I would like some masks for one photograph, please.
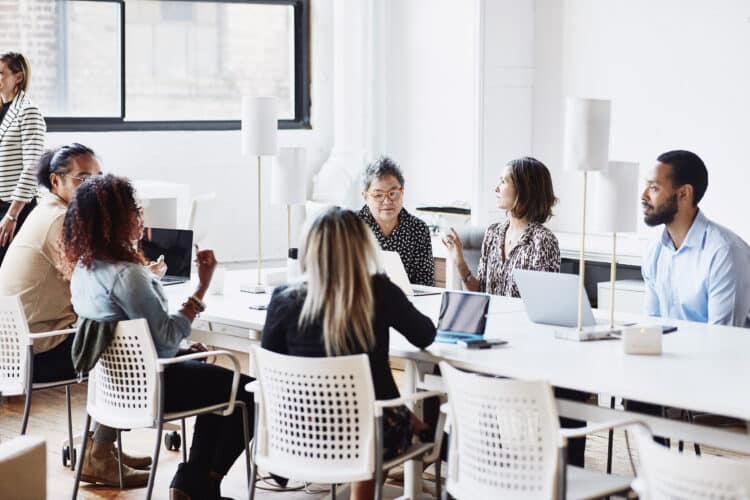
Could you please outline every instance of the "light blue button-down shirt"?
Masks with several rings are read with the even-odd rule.
[[[114,263],[96,260],[89,270],[79,264],[74,271],[71,280],[71,299],[75,312],[81,317],[99,321],[113,321],[146,318],[159,358],[175,357],[180,341],[191,334],[191,322],[181,313],[169,314],[167,301],[158,278],[142,265],[123,262]]]
[[[750,327],[750,247],[738,236],[731,231],[709,220],[699,211],[681,247],[676,249],[666,228],[659,239],[651,245],[644,259],[642,273],[646,287],[646,311],[648,315],[707,323]]]

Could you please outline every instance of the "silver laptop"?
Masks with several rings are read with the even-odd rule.
[[[514,279],[526,308],[529,319],[536,323],[567,327],[576,327],[578,319],[578,296],[579,276],[571,274],[535,271],[515,269],[513,273]],[[592,311],[587,295],[583,293],[583,307],[582,326],[592,326],[597,324]]]
[[[405,295],[410,296],[433,295],[437,295],[441,293],[440,291],[428,288],[421,288],[417,285],[412,285],[409,280],[406,270],[400,257],[397,252],[391,251],[380,251],[381,261],[385,272],[391,281],[402,289]]]

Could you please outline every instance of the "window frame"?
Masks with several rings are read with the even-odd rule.
[[[126,38],[125,0],[104,0],[120,5],[120,85],[121,93],[119,117],[45,117],[48,132],[157,131],[200,131],[241,130],[241,120],[179,120],[129,121],[125,120],[126,104]],[[212,3],[233,3],[279,5],[292,6],[294,15],[294,114],[294,119],[279,119],[278,129],[311,129],[310,116],[311,105],[310,86],[310,0],[170,0]]]

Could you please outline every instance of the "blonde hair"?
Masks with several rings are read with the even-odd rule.
[[[307,231],[300,257],[302,271],[307,273],[306,294],[299,320],[300,330],[320,319],[326,352],[329,356],[352,354],[359,349],[369,353],[375,346],[375,336],[373,328],[374,304],[372,277],[379,267],[377,248],[372,232],[354,212],[336,207],[327,210],[316,217]]]

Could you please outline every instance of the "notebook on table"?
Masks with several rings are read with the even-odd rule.
[[[435,295],[442,293],[437,290],[429,288],[420,288],[419,285],[414,285],[410,283],[406,270],[398,253],[394,251],[380,251],[381,261],[386,274],[392,282],[401,288],[405,295],[410,296]]]
[[[480,339],[484,337],[490,299],[490,295],[482,293],[451,291],[444,291],[442,297],[435,341],[445,343],[455,343],[459,341]]]
[[[160,279],[163,285],[169,285],[183,283],[190,280],[192,251],[193,245],[193,230],[184,230],[146,227],[144,231],[144,235],[141,241],[141,245],[144,255],[148,261],[156,261],[160,255],[164,256],[167,267],[166,275]]]

